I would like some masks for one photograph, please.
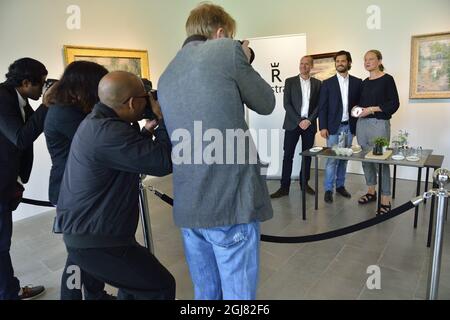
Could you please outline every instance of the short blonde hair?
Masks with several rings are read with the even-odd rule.
[[[208,2],[203,2],[191,11],[186,23],[186,28],[187,36],[198,35],[202,35],[209,39],[213,38],[213,34],[220,28],[223,28],[227,36],[228,37],[233,38],[236,31],[236,22],[222,7]]]

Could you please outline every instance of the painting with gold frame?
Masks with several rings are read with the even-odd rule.
[[[450,98],[450,31],[443,33],[438,33],[412,36],[411,47],[410,89],[410,99],[442,99]]]
[[[314,61],[314,66],[311,70],[310,74],[315,78],[322,81],[331,77],[336,74],[336,70],[335,66],[334,57],[337,52],[329,52],[331,53],[315,54],[311,55]]]
[[[83,47],[81,46],[70,46],[66,45],[64,48],[65,62],[66,66],[74,61],[88,61],[95,62],[103,66],[110,71],[128,71],[142,78],[150,79],[149,71],[148,52],[143,50],[114,49],[110,48]]]

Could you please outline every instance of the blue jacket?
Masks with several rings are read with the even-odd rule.
[[[337,75],[332,77],[323,81],[320,94],[319,105],[319,130],[327,129],[330,135],[336,135],[341,122],[343,114],[343,104]],[[356,132],[356,126],[357,118],[351,117],[351,110],[354,106],[359,104],[362,80],[353,76],[349,75],[349,84],[348,103],[349,121],[351,133],[354,135]]]

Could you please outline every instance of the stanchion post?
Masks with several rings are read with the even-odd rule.
[[[140,180],[139,186],[140,192],[139,203],[140,215],[143,232],[144,238],[144,244],[146,248],[148,248],[151,253],[154,254],[154,249],[152,237],[151,225],[150,218],[148,201],[146,189],[143,182],[145,175],[141,175]]]
[[[445,215],[449,193],[445,188],[445,186],[450,180],[450,172],[445,169],[437,169],[434,175],[435,181],[439,184],[439,189],[436,194],[437,198],[437,205],[435,226],[434,230],[435,230],[432,247],[432,253],[430,263],[428,282],[427,296],[428,300],[436,300],[438,297],[439,281],[441,264],[441,260],[443,241],[443,234]]]

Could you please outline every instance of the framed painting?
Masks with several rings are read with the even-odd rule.
[[[314,66],[311,72],[311,76],[322,81],[331,77],[335,75],[336,71],[334,59],[336,52],[330,52],[332,53],[317,54],[311,55],[314,60]]]
[[[142,78],[150,79],[149,71],[148,52],[141,50],[116,49],[106,48],[85,47],[75,46],[64,46],[65,64],[67,65],[74,61],[89,61],[97,63],[103,66],[110,71],[128,71]]]
[[[444,33],[440,33],[412,36],[411,47],[410,87],[410,99],[443,99],[450,98],[450,31]]]

